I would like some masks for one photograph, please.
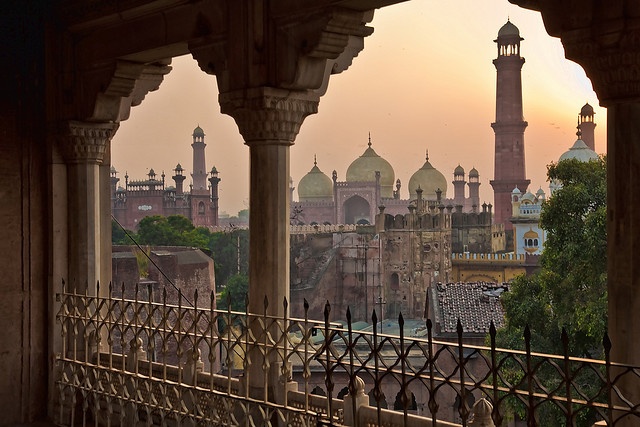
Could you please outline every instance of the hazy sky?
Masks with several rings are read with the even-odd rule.
[[[408,198],[408,178],[423,165],[426,149],[432,165],[443,173],[449,182],[448,197],[453,197],[453,170],[459,163],[468,172],[473,166],[480,172],[481,200],[493,204],[493,194],[489,182],[493,177],[494,134],[490,125],[495,119],[496,70],[491,61],[498,55],[495,40],[499,28],[509,19],[519,28],[522,37],[521,54],[526,60],[522,70],[524,115],[529,124],[525,132],[526,170],[533,192],[541,187],[548,193],[545,166],[556,159],[574,143],[579,109],[588,101],[596,110],[596,152],[605,152],[606,109],[600,108],[589,81],[580,67],[565,59],[561,43],[546,34],[539,13],[513,6],[505,0],[412,0],[405,3],[377,10],[371,24],[375,29],[373,35],[365,39],[365,47],[347,71],[331,77],[327,93],[320,100],[319,113],[306,119],[291,151],[291,174],[295,185],[312,167],[315,153],[320,169],[329,176],[335,168],[339,180],[344,180],[349,164],[365,151],[370,131],[374,150],[394,167],[396,177],[402,181],[401,198]],[[130,119],[122,123],[112,143],[112,160],[124,186],[124,173],[128,172],[130,180],[144,179],[150,167],[159,175],[164,169],[168,185],[174,185],[170,178],[177,163],[181,163],[187,174],[192,172],[191,134],[198,124],[205,130],[207,167],[216,166],[220,173],[220,209],[232,215],[248,206],[248,151],[232,118],[220,113],[215,77],[204,74],[189,55],[172,60],[173,69],[156,92],[148,94],[142,104],[132,109]]]

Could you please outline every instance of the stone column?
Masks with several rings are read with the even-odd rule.
[[[89,294],[94,294],[98,279],[106,286],[109,280],[110,268],[102,264],[110,262],[110,238],[111,234],[109,200],[109,173],[108,169],[110,141],[118,126],[114,123],[98,123],[67,121],[61,131],[61,145],[67,167],[68,243],[68,285],[80,293],[88,290]]]
[[[636,270],[637,264],[637,255],[640,251],[640,229],[637,225],[640,221],[640,189],[636,175],[640,169],[640,102],[612,102],[607,109],[607,193],[608,213],[607,217],[608,261],[608,328],[612,346],[611,361],[640,366],[640,291],[640,270]],[[634,375],[621,383],[625,397],[635,404],[640,403],[640,383]],[[635,420],[626,420],[621,426],[634,425]]]
[[[284,298],[289,298],[290,239],[289,234],[290,194],[289,188],[290,166],[289,150],[305,117],[317,111],[319,96],[311,91],[290,91],[267,87],[260,87],[240,91],[221,93],[219,97],[222,112],[234,118],[244,139],[250,150],[250,223],[249,313],[260,315],[265,312],[265,297],[268,302],[267,315],[281,318],[285,315],[283,302]],[[279,374],[278,369],[280,356],[273,350],[266,357],[256,348],[249,352],[251,363],[246,377],[252,394],[260,398],[266,397],[263,393],[273,395]],[[253,322],[251,329],[259,345],[266,341],[261,325]],[[269,341],[277,343],[280,339],[280,330],[274,327],[268,329]],[[264,377],[268,371],[269,379]],[[270,385],[269,391],[264,387]]]
[[[265,296],[269,302],[268,314],[280,316],[284,315],[282,303],[284,298],[289,296],[289,224],[290,203],[289,180],[290,175],[289,150],[306,116],[317,112],[319,96],[310,91],[291,91],[267,87],[263,87],[219,94],[222,112],[234,118],[244,139],[250,150],[250,254],[250,295],[249,310],[253,313],[263,313]]]

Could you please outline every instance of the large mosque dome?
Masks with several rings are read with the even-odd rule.
[[[318,168],[316,160],[314,162],[314,166],[300,181],[298,185],[298,195],[300,201],[315,201],[325,199],[331,199],[333,196],[333,183],[331,179]]]
[[[423,191],[422,195],[423,199],[432,200],[436,200],[437,196],[436,191],[439,189],[442,193],[441,195],[442,199],[446,198],[447,185],[447,181],[443,174],[433,167],[430,163],[427,155],[426,160],[423,166],[410,177],[409,184],[410,199],[414,199],[417,198],[417,188],[420,187]]]
[[[393,187],[395,183],[395,174],[393,168],[389,162],[377,154],[371,147],[371,143],[369,140],[368,147],[362,155],[351,163],[346,172],[346,182],[370,182],[375,181],[375,172],[380,171],[381,198],[393,198]]]
[[[559,161],[570,159],[575,159],[582,162],[589,162],[587,161],[598,159],[597,153],[589,148],[582,139],[577,139],[572,147],[567,151],[560,156]]]

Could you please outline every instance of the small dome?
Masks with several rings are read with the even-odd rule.
[[[534,231],[530,228],[530,230],[524,233],[524,238],[537,238],[539,237],[538,233]]]
[[[110,173],[117,173],[117,171],[115,167],[113,166],[111,166],[110,169]]]
[[[500,29],[498,33],[498,38],[507,37],[520,37],[519,29],[513,24],[508,20],[506,24],[503,25]]]
[[[175,170],[183,170],[183,169],[180,163],[179,162],[176,166]]]
[[[368,147],[362,155],[351,163],[347,170],[346,177],[346,182],[370,182],[375,181],[375,172],[379,170],[380,176],[381,196],[384,198],[393,198],[393,187],[395,183],[395,173],[390,163],[386,160],[378,155],[371,147],[371,143],[369,140]]]
[[[538,191],[537,189],[536,196],[545,196],[545,192],[543,191],[541,187],[540,187]]]
[[[522,194],[518,187],[517,186],[512,190],[512,194],[514,195],[518,195]]]
[[[598,159],[598,156],[596,152],[592,150],[585,144],[583,140],[578,139],[571,148],[560,156],[559,161],[570,159],[575,159],[581,162],[586,162]]]
[[[194,137],[199,136],[204,137],[205,135],[203,129],[199,126],[198,126],[194,129],[193,134]]]
[[[475,167],[471,169],[469,173],[469,177],[478,178],[479,176],[479,174],[476,168]]]
[[[462,165],[458,165],[455,169],[454,171],[454,175],[464,175],[465,171],[464,170],[461,166]]]
[[[218,173],[218,171],[216,167],[214,166],[213,166],[210,172],[211,173]]]
[[[535,197],[531,192],[527,191],[521,198],[521,201],[528,201],[532,203],[535,202]]]
[[[417,187],[421,188],[423,191],[423,199],[430,200],[437,200],[437,190],[439,189],[442,193],[441,195],[442,199],[446,198],[447,185],[447,181],[443,174],[433,167],[430,163],[427,155],[426,160],[423,166],[411,176],[409,183],[409,190],[411,199],[417,198]]]
[[[298,185],[298,195],[300,201],[316,201],[322,199],[331,199],[333,196],[333,183],[331,179],[319,169],[316,162],[314,160],[314,166],[300,181]]]
[[[155,172],[153,168],[151,170],[150,168],[149,174],[150,176],[155,175]]]
[[[122,186],[118,186],[117,190],[115,190],[119,193],[122,193],[126,191]]]
[[[586,103],[581,109],[580,114],[582,117],[593,116],[595,113],[593,107],[588,103]]]

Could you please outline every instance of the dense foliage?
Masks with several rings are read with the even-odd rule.
[[[603,357],[602,340],[606,331],[607,305],[606,270],[606,157],[585,163],[574,160],[566,160],[548,166],[548,179],[562,185],[543,205],[540,222],[546,233],[546,239],[540,261],[540,270],[532,276],[521,276],[512,283],[510,291],[501,297],[506,316],[506,326],[497,332],[497,346],[524,350],[524,330],[529,325],[532,351],[563,355],[562,329],[567,332],[569,353],[575,356],[595,358]],[[565,425],[564,415],[555,405],[541,405],[537,413],[537,421],[542,425]],[[558,371],[544,363],[536,373],[539,383],[551,390],[561,387]],[[572,380],[582,391],[599,394],[598,382],[593,371],[581,370]],[[592,426],[596,418],[592,410],[584,410],[577,414],[575,421],[578,426]],[[516,384],[524,380],[520,369],[514,365],[510,381]],[[522,407],[513,401],[512,412],[524,415]]]
[[[607,293],[606,288],[606,157],[588,162],[580,162],[576,160],[567,160],[548,166],[548,178],[562,185],[543,205],[540,222],[546,233],[546,240],[540,261],[541,269],[530,277],[521,277],[514,282],[509,293],[503,295],[503,303],[506,313],[507,326],[498,334],[499,344],[511,347],[522,347],[522,335],[525,326],[529,325],[532,336],[532,345],[536,351],[557,352],[561,349],[560,335],[563,327],[570,337],[570,348],[573,354],[580,356],[600,356],[602,339],[606,330]]]
[[[249,285],[248,276],[243,274],[235,274],[230,277],[225,288],[222,292],[218,306],[219,308],[224,309],[230,308],[233,311],[240,311],[244,312],[246,308],[246,299],[249,289]]]

